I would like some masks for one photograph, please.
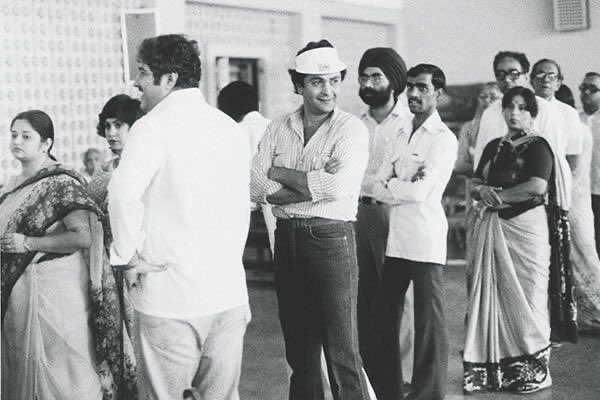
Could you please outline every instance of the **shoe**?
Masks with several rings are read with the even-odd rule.
[[[518,387],[515,391],[519,394],[526,394],[533,393],[546,388],[550,387],[552,384],[552,379],[550,375],[549,370],[545,379],[540,383],[526,383]]]

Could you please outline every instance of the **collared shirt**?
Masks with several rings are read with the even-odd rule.
[[[248,300],[242,258],[249,225],[249,147],[241,144],[246,142],[246,134],[237,124],[220,111],[208,105],[199,89],[191,88],[173,91],[143,117],[133,125],[118,168],[114,171],[108,188],[110,220],[114,239],[111,249],[111,264],[116,265],[128,263],[136,251],[149,263],[168,266],[166,271],[146,274],[131,292],[135,309],[149,315],[168,318],[193,318],[217,313],[247,304]],[[220,187],[218,195],[213,190]]]
[[[600,109],[590,116],[582,112],[580,115],[581,119],[590,129],[592,133],[593,146],[592,151],[592,157],[590,169],[590,178],[591,194],[600,195]]]
[[[308,187],[313,200],[281,206],[273,206],[273,214],[278,218],[302,218],[319,217],[352,222],[356,217],[358,197],[361,183],[368,159],[368,132],[365,126],[357,117],[336,108],[330,116],[318,129],[308,142],[304,143],[303,106],[296,111],[274,119],[260,143],[258,152],[254,158],[251,171],[251,194],[253,202],[266,203],[266,197],[282,189],[283,185],[268,178],[267,173],[271,166],[282,167],[307,172]],[[324,166],[331,157],[340,161],[340,169],[335,174],[325,173]]]
[[[387,189],[381,184],[375,185],[376,196],[385,202],[394,205],[390,211],[390,224],[386,255],[415,261],[445,264],[447,249],[447,221],[441,201],[444,190],[450,178],[457,155],[458,144],[455,135],[442,121],[436,110],[412,135],[412,118],[406,121],[399,138],[386,156],[387,162],[383,164],[379,172],[379,179],[387,182]],[[412,183],[411,178],[422,164],[425,168],[425,177]]]
[[[247,132],[251,157],[254,157],[258,149],[258,145],[265,133],[268,125],[270,124],[271,120],[264,117],[257,111],[252,111],[244,116],[243,120],[238,123]],[[255,202],[250,202],[250,206],[253,211],[260,208]]]
[[[376,180],[376,176],[384,159],[385,152],[388,147],[395,143],[399,136],[402,125],[407,119],[412,119],[412,115],[405,102],[399,99],[388,116],[380,123],[373,118],[368,110],[360,117],[367,127],[369,132],[369,159],[361,187],[361,196],[375,197],[372,188],[373,184]]]

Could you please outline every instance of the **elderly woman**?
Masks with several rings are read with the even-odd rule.
[[[46,113],[36,110],[19,113],[11,122],[10,148],[13,155],[22,165],[22,172],[11,179],[0,194],[0,230],[2,286],[2,399],[125,399],[120,389],[122,375],[118,336],[122,326],[114,279],[106,257],[93,256],[91,249],[101,231],[95,229],[101,212],[84,187],[85,181],[78,173],[57,163],[51,152],[54,141],[53,123]]]
[[[459,145],[457,159],[455,163],[454,171],[459,174],[463,174],[467,176],[471,176],[474,170],[473,159],[474,150],[482,114],[491,104],[502,98],[502,93],[499,89],[497,81],[493,81],[482,84],[479,88],[477,95],[477,106],[474,118],[470,121],[465,123],[462,127],[459,134]]]
[[[556,310],[555,298],[557,293],[563,298],[569,298],[571,286],[568,258],[564,260],[559,256],[565,240],[556,237],[562,220],[555,215],[556,193],[554,153],[546,140],[532,132],[531,127],[538,110],[535,95],[528,88],[516,87],[505,93],[502,103],[503,113],[508,129],[504,137],[493,140],[486,147],[476,170],[471,195],[479,202],[472,213],[476,218],[470,239],[474,244],[468,256],[468,305],[469,309],[464,357],[464,392],[468,393],[478,390],[501,390],[529,393],[548,387],[552,384],[548,366],[551,344],[551,314],[554,329],[562,324],[555,323],[555,315],[570,315],[563,320],[563,334],[573,326],[573,316],[568,310]],[[572,301],[564,305],[565,309],[572,305]]]

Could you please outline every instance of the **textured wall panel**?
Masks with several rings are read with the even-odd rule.
[[[30,109],[40,109],[48,113],[54,121],[56,138],[53,152],[59,161],[81,168],[82,153],[91,146],[106,149],[105,141],[95,134],[97,116],[102,106],[109,97],[121,92],[132,93],[138,92],[123,82],[120,20],[120,7],[134,8],[140,1],[128,0],[99,1],[93,0],[21,0],[12,2],[7,0],[0,3],[0,74],[2,82],[0,89],[0,185],[18,171],[18,164],[9,152],[10,122],[18,112]]]
[[[366,106],[358,96],[359,85],[357,81],[358,75],[357,70],[360,59],[365,50],[372,47],[388,47],[393,46],[393,33],[392,26],[361,21],[329,18],[323,18],[323,27],[322,25],[323,38],[328,39],[338,50],[340,57],[348,66],[348,71],[343,86],[339,102],[339,106],[344,110],[358,115],[365,111]]]
[[[210,61],[206,59],[206,46],[213,45],[238,47],[240,46],[270,48],[270,56],[265,60],[265,70],[259,79],[263,79],[265,84],[263,96],[263,101],[268,117],[273,117],[293,110],[299,103],[299,97],[294,94],[287,70],[293,57],[298,49],[294,48],[293,25],[293,15],[285,13],[255,10],[204,4],[190,3],[188,7],[187,18],[187,34],[198,41],[202,52],[202,60],[203,66]],[[203,74],[207,70],[203,67]]]

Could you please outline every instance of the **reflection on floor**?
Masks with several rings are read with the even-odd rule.
[[[246,333],[242,377],[240,388],[241,400],[287,400],[288,380],[288,369],[285,360],[283,341],[279,324],[274,285],[269,282],[249,282],[249,291],[253,317]],[[553,350],[551,361],[551,372],[554,384],[551,388],[525,396],[529,400],[600,400],[600,335],[587,335],[582,337],[579,344],[565,344],[561,347]],[[461,391],[462,373],[462,366],[459,352],[463,344],[463,322],[466,300],[466,292],[464,284],[464,268],[459,266],[448,266],[445,273],[446,313],[450,335],[450,355],[448,377],[447,400],[468,399],[502,400],[525,399],[522,395],[501,394],[495,393],[463,396]]]

